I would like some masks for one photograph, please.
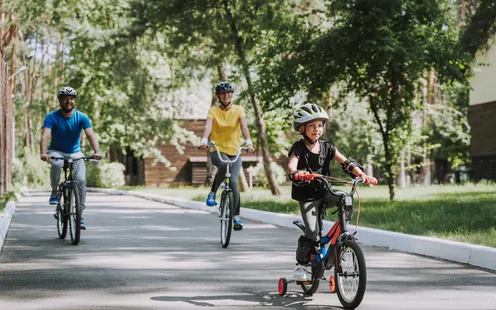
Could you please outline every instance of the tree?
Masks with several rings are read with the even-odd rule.
[[[456,30],[449,26],[454,24],[450,10],[449,1],[405,1],[393,0],[380,2],[364,0],[336,0],[328,2],[326,23],[333,27],[316,26],[309,29],[307,37],[292,48],[290,53],[286,53],[286,58],[281,57],[281,65],[276,71],[282,75],[279,93],[295,94],[286,89],[305,89],[309,95],[319,96],[328,93],[332,85],[338,85],[342,95],[351,94],[367,100],[369,110],[375,121],[375,127],[382,139],[384,161],[381,162],[383,174],[387,180],[391,199],[395,198],[395,180],[401,151],[408,141],[412,121],[410,111],[417,108],[413,103],[416,84],[427,70],[436,70],[441,83],[449,83],[456,80],[465,81],[468,60],[467,55],[461,52]]]
[[[167,33],[170,41],[175,42],[175,46],[179,45],[181,50],[189,50],[193,48],[203,48],[208,55],[219,55],[234,58],[236,67],[240,70],[239,75],[245,80],[251,104],[254,111],[260,146],[262,151],[264,166],[269,182],[271,190],[274,195],[280,195],[280,190],[271,168],[270,163],[268,140],[266,132],[266,126],[261,107],[253,80],[256,75],[253,71],[255,67],[251,64],[255,47],[264,38],[263,33],[264,29],[270,28],[273,24],[274,17],[285,13],[285,1],[281,0],[268,2],[261,0],[242,1],[222,0],[210,0],[196,1],[192,3],[176,0],[178,1],[148,1],[147,19],[151,26]]]

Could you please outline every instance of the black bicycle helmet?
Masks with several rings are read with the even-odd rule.
[[[60,98],[61,96],[68,95],[72,96],[77,97],[77,92],[73,88],[69,86],[66,86],[62,88],[58,91],[58,97]]]
[[[215,88],[215,92],[216,94],[230,92],[234,92],[234,86],[232,83],[228,82],[221,82],[217,84]]]

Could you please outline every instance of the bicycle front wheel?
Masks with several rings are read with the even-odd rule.
[[[353,309],[359,306],[365,294],[367,277],[365,259],[362,251],[358,244],[353,240],[345,240],[339,253],[339,257],[335,271],[336,292],[340,301],[344,308],[349,309]]]
[[[71,241],[73,245],[78,245],[80,241],[80,232],[81,216],[80,207],[79,194],[77,184],[74,183],[72,187],[69,191],[68,199],[70,211],[69,221]]]
[[[65,238],[67,234],[68,218],[65,211],[64,210],[66,201],[65,200],[64,191],[61,191],[58,193],[59,201],[56,208],[57,215],[56,213],[57,219],[57,228],[59,239],[65,239]]]
[[[229,244],[232,230],[233,220],[233,192],[223,192],[222,194],[220,206],[221,210],[220,211],[220,221],[221,227],[220,231],[221,235],[221,244],[223,248],[227,248]]]

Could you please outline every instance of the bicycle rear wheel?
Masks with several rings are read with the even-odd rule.
[[[221,244],[223,248],[227,248],[229,244],[232,230],[233,220],[233,193],[229,191],[228,193],[224,191],[222,194],[220,207],[221,209],[220,215],[220,219],[221,229],[220,228],[221,236]]]
[[[339,258],[337,264],[335,267],[335,276],[336,292],[340,301],[344,308],[349,309],[353,309],[359,306],[365,294],[367,277],[365,259],[362,251],[358,244],[353,240],[345,240],[339,252]]]
[[[65,203],[66,203],[64,195],[64,191],[61,191],[58,193],[59,201],[56,207],[57,217],[57,228],[59,239],[65,239],[66,235],[67,235],[68,217],[66,216],[66,212],[64,212],[65,208]]]
[[[80,241],[80,234],[81,214],[80,209],[79,194],[76,182],[74,183],[69,191],[68,199],[70,210],[69,222],[70,230],[71,241],[73,245],[78,245]]]

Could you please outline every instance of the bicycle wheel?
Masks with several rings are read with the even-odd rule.
[[[81,216],[79,199],[79,195],[78,191],[77,184],[73,184],[70,190],[69,189],[68,199],[70,210],[69,222],[70,230],[71,241],[73,245],[78,245],[80,240],[80,232]]]
[[[221,199],[221,214],[220,218],[221,230],[220,229],[221,235],[221,244],[223,248],[227,248],[229,244],[232,230],[233,220],[233,192],[223,192]]]
[[[344,308],[349,309],[353,309],[359,306],[365,293],[367,279],[365,258],[361,249],[357,243],[353,240],[345,240],[339,253],[339,258],[337,264],[335,267],[335,276],[336,292],[340,301]]]
[[[312,272],[311,277],[312,275],[312,280],[307,282],[303,282],[300,284],[303,291],[306,295],[312,295],[318,290],[321,276],[319,278],[318,266],[313,266],[312,268]]]
[[[59,201],[56,208],[57,216],[57,228],[59,239],[65,239],[67,232],[68,219],[65,212],[64,211],[65,204],[64,191],[61,191],[58,193]]]

